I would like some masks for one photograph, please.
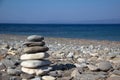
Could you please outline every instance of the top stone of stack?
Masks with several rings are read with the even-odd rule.
[[[36,35],[32,35],[28,37],[27,36],[27,40],[33,42],[39,42],[45,39],[43,38],[45,37]]]

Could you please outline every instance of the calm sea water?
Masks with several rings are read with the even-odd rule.
[[[36,34],[45,36],[50,37],[55,37],[72,38],[89,39],[101,40],[105,40],[120,41],[120,24],[0,24],[0,34],[12,34],[23,35],[27,35]]]

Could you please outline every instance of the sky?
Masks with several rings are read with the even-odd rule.
[[[0,0],[0,23],[120,23],[120,0]]]

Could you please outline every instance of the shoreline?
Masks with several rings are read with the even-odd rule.
[[[101,39],[85,39],[85,38],[65,38],[65,37],[49,37],[49,36],[44,36],[45,38],[55,38],[55,39],[68,39],[68,40],[86,40],[86,41],[100,41],[100,42],[118,42],[119,44],[120,40],[107,40],[107,39],[101,40]],[[12,36],[12,37],[20,37],[23,38],[29,36],[29,35],[21,35],[21,34],[0,34],[0,38],[5,38],[8,37],[8,36],[11,37]],[[33,35],[36,35],[36,34],[33,34]],[[31,35],[31,34],[30,34]],[[42,36],[42,35],[41,35]],[[5,37],[6,36],[6,37]]]
[[[45,37],[45,42],[48,44],[52,44],[56,45],[60,44],[69,45],[77,46],[82,45],[94,45],[95,46],[100,45],[108,47],[120,47],[120,41],[115,41],[101,40],[96,40],[82,39],[67,38],[63,38],[49,37]],[[19,35],[5,34],[0,34],[0,40],[2,40],[1,43],[2,41],[6,42],[10,42],[11,40],[12,43],[16,41],[19,41],[17,42],[21,41],[25,41],[28,35]]]

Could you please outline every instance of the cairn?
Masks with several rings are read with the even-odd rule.
[[[44,75],[49,72],[52,68],[53,67],[50,67],[51,62],[50,61],[46,59],[47,57],[48,59],[49,55],[46,51],[50,50],[49,49],[49,48],[45,46],[44,37],[36,35],[32,35],[27,38],[27,42],[23,43],[25,44],[22,44],[26,46],[23,51],[25,54],[21,55],[20,59],[22,60],[21,66],[22,66],[21,70],[26,73],[28,74],[43,75]]]

